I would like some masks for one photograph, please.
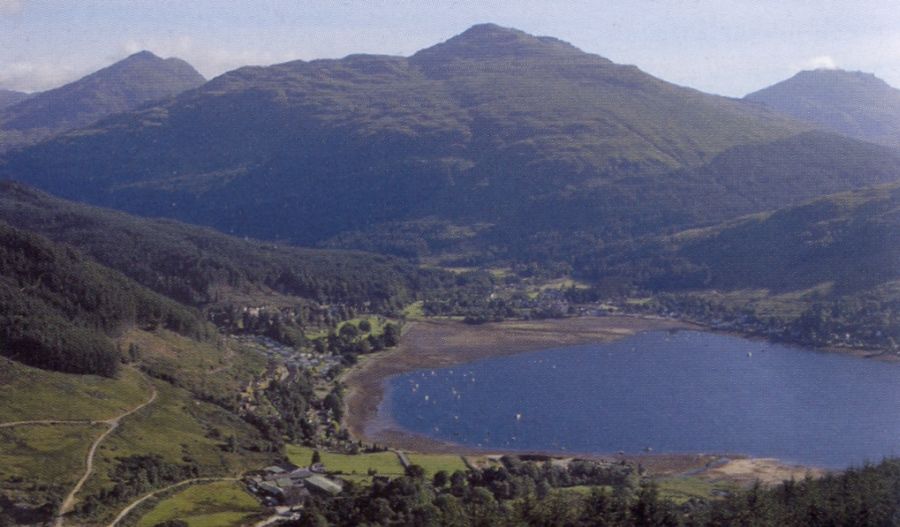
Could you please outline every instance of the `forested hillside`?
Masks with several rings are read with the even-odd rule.
[[[40,236],[0,223],[0,322],[0,353],[30,365],[66,372],[115,375],[122,357],[110,338],[132,327],[148,329],[163,328],[194,337],[204,336],[210,330],[197,312],[176,303],[146,289],[116,272],[98,265],[69,248],[57,245]]]
[[[147,287],[186,304],[200,306],[273,293],[303,298],[322,303],[345,303],[359,306],[368,305],[374,310],[400,306],[416,298],[418,292],[439,287],[451,278],[448,274],[435,270],[424,270],[394,257],[354,252],[306,249],[236,238],[208,229],[166,220],[150,220],[59,199],[16,183],[0,182],[0,219],[18,227],[35,231],[55,241],[74,246],[103,264],[119,271]]]
[[[599,280],[618,274],[646,287],[662,290],[709,288],[724,289],[767,288],[776,291],[801,290],[827,282],[839,293],[854,292],[900,278],[900,184],[895,183],[826,197],[797,206],[745,217],[712,227],[685,231],[666,237],[610,249],[605,257],[585,262],[585,275]]]
[[[684,231],[673,235],[608,246],[601,250],[584,252],[572,262],[577,274],[595,285],[594,296],[572,291],[575,298],[594,298],[627,294],[652,295],[656,298],[647,309],[727,328],[814,346],[840,346],[866,348],[894,354],[900,349],[900,211],[900,183],[881,186],[828,196],[794,207],[744,217],[712,227]]]

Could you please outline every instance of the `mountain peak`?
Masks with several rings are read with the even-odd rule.
[[[534,36],[518,29],[504,27],[491,23],[484,23],[475,25],[444,42],[420,51],[413,55],[412,60],[419,62],[439,62],[456,59],[465,60],[519,59],[530,57],[558,57],[564,55],[580,55],[584,54],[580,49],[564,41],[551,37]]]
[[[132,109],[147,102],[175,95],[203,84],[206,80],[193,67],[183,60],[175,58],[163,59],[148,51],[141,51],[69,84],[28,97],[15,104],[4,106],[0,112],[3,131],[17,131],[18,134],[0,138],[0,151],[21,144],[36,142],[53,134],[85,126],[107,116]]]
[[[153,59],[162,60],[158,56],[151,52],[147,50],[141,50],[123,59],[123,61],[136,60],[140,60]]]
[[[832,131],[855,138],[894,147],[900,145],[900,91],[871,73],[833,69],[804,70],[790,78],[746,96],[747,100],[766,104],[770,108],[796,118],[817,124]]]

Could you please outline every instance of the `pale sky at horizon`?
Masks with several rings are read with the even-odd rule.
[[[237,0],[0,0],[0,88],[33,91],[57,87],[145,48],[163,57],[176,56],[188,61],[209,78],[243,65],[263,65],[298,59],[335,58],[354,53],[408,55],[449,38],[478,23],[491,22],[536,34],[554,36],[619,63],[632,64],[664,80],[722,95],[741,96],[784,79],[805,68],[832,67],[870,72],[900,88],[900,2],[894,0],[822,1],[792,0],[720,0],[498,1],[268,0],[241,1]]]

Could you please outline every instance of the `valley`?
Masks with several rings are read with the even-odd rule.
[[[488,22],[406,55],[363,54],[230,69],[207,78],[186,61],[141,51],[57,88],[30,93],[0,89],[0,526],[219,527],[251,525],[552,525],[556,526],[891,525],[900,515],[900,427],[896,372],[900,358],[900,92],[873,75],[839,70],[811,70],[741,98],[710,94],[670,82],[560,40]]]

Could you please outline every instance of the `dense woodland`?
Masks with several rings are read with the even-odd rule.
[[[892,526],[900,523],[900,461],[894,459],[818,479],[791,480],[768,490],[758,485],[719,500],[705,501],[692,500],[680,506],[662,499],[653,483],[642,482],[633,475],[606,472],[578,476],[590,463],[564,469],[504,468],[454,474],[438,473],[430,482],[412,465],[407,476],[387,482],[378,482],[367,488],[355,487],[340,499],[317,501],[295,525],[304,527],[329,525],[494,526],[651,526],[773,526]],[[604,482],[613,490],[594,490],[588,496],[563,491],[577,481]]]

